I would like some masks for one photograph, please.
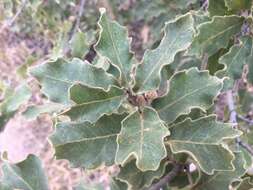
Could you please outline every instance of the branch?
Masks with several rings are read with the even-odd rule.
[[[236,128],[237,128],[237,118],[238,116],[235,110],[235,105],[234,103],[232,90],[229,90],[227,93],[227,100],[228,106],[230,113],[230,122],[236,124],[236,125],[232,126]],[[248,144],[247,143],[242,141],[241,138],[237,137],[236,139],[236,143],[242,147],[246,150],[252,155],[253,155],[253,147],[252,147]]]
[[[247,118],[241,115],[237,114],[237,117],[243,121],[249,124],[249,125],[253,125],[253,120]]]
[[[232,90],[228,90],[230,91],[227,91],[227,100],[228,108],[230,112],[230,117],[229,119],[230,123],[236,124],[235,125],[236,127],[237,123],[237,114],[236,112],[234,103]]]
[[[76,18],[75,23],[72,25],[74,25],[71,30],[69,34],[69,40],[71,40],[73,36],[78,29],[80,24],[80,21],[84,11],[84,7],[86,3],[86,0],[80,0],[80,4],[78,14]]]
[[[193,180],[190,170],[190,166],[188,165],[187,164],[186,171],[187,177],[191,188],[193,185]]]
[[[238,143],[238,144],[246,150],[253,156],[253,147],[246,143],[240,140]]]
[[[237,118],[237,114],[235,108],[234,100],[233,98],[233,94],[232,90],[228,90],[230,91],[227,91],[227,102],[230,113],[229,119],[230,123],[231,123],[233,124],[233,128],[238,128]],[[236,142],[238,145],[240,141],[241,141],[239,137],[236,138]]]
[[[158,182],[150,187],[149,190],[160,190],[160,188],[169,183],[173,180],[182,169],[183,167],[183,165],[178,163],[175,163],[174,166],[174,168],[166,175]]]
[[[203,56],[201,64],[201,70],[206,70],[207,69],[208,61],[208,55],[206,52]]]
[[[202,0],[201,3],[201,9],[206,10],[207,10],[209,3],[209,1],[207,0]]]
[[[74,32],[77,30],[80,24],[80,20],[82,16],[84,11],[84,7],[86,2],[86,0],[81,0],[80,5],[80,7],[76,21]]]
[[[8,26],[12,26],[15,21],[21,13],[25,7],[25,5],[26,5],[28,0],[23,0],[23,1],[20,8],[9,22],[5,25],[5,24],[0,28],[0,32],[1,32]]]

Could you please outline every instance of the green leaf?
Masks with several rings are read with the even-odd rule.
[[[71,53],[73,57],[83,58],[85,54],[87,54],[89,50],[89,46],[86,41],[86,37],[84,33],[80,31],[76,32],[70,42]]]
[[[173,62],[171,64],[164,66],[161,72],[161,82],[158,91],[159,93],[164,94],[166,93],[168,86],[167,87],[168,82],[171,78],[176,72],[189,69],[193,67],[197,67],[199,70],[201,67],[201,59],[196,58],[195,56],[191,56],[185,55],[185,52],[180,52],[176,54],[176,55]]]
[[[229,48],[225,49],[221,49],[214,54],[208,58],[207,66],[207,70],[209,71],[211,75],[215,75],[217,71],[222,70],[224,67],[224,65],[219,63],[219,58],[229,51]]]
[[[211,17],[216,16],[221,16],[225,15],[225,14],[227,11],[227,7],[225,5],[225,1],[223,0],[209,0],[208,3],[209,1],[208,7],[208,11]]]
[[[146,51],[143,58],[142,63],[138,65],[136,73],[135,84],[134,90],[141,93],[157,89],[161,81],[160,73],[163,67],[164,66],[169,64],[173,62],[175,55],[180,51],[182,51],[188,48],[193,38],[194,31],[193,22],[193,18],[191,14],[187,14],[182,16],[177,18],[177,19],[167,23],[165,27],[165,33],[163,38],[159,46],[155,49]]]
[[[242,152],[244,160],[245,160],[245,164],[244,165],[245,169],[250,169],[252,165],[253,162],[252,161],[253,157],[252,159],[252,156],[247,150],[240,146],[238,149],[238,151]],[[242,140],[246,139],[242,136],[242,138],[241,136]]]
[[[252,84],[253,84],[253,63],[252,65],[253,61],[253,49],[252,47],[250,56],[248,56],[247,61],[248,66],[247,81]]]
[[[171,136],[167,139],[173,153],[180,153],[184,152],[190,154],[196,161],[204,172],[208,174],[212,174],[216,170],[233,170],[232,161],[234,157],[231,151],[221,142],[225,139],[232,139],[241,135],[240,131],[230,128],[232,127],[228,124],[221,123],[216,121],[216,117],[213,115],[205,117],[195,120],[187,119],[180,123],[173,125],[169,128],[171,132]]]
[[[250,144],[251,145],[253,145],[253,131],[251,130],[247,133],[245,133],[245,137],[244,137],[246,142]]]
[[[129,189],[127,188],[127,184],[123,182],[122,182],[119,180],[115,178],[112,178],[110,181],[110,190],[125,190]]]
[[[68,90],[74,83],[79,82],[79,83],[93,87],[99,87],[106,90],[108,89],[110,85],[117,83],[115,78],[111,75],[105,72],[102,68],[98,68],[88,63],[76,58],[75,57],[72,61],[68,62],[63,59],[59,59],[55,61],[45,63],[34,67],[30,69],[30,73],[35,77],[36,77],[42,86],[42,91],[50,100],[54,102],[66,104],[70,104],[68,96]]]
[[[201,69],[201,59],[198,59],[198,58],[194,56],[190,56],[182,54],[178,54],[178,56],[176,56],[173,62],[169,65],[167,66],[172,66],[170,67],[174,69],[174,72],[185,70],[189,69],[193,67],[198,67],[196,68]]]
[[[224,89],[226,90],[230,88],[233,88],[234,82],[237,79],[241,78],[243,72],[243,68],[245,64],[246,64],[248,59],[247,59],[251,52],[252,46],[252,38],[248,36],[246,36],[240,38],[240,43],[232,46],[229,52],[224,55],[219,59],[219,63],[224,65],[224,69],[220,71],[219,71],[215,74],[220,77],[228,77],[229,79],[230,80],[225,80],[224,85]]]
[[[44,173],[41,165],[41,161],[37,157],[33,155],[29,155],[25,160],[14,165],[14,164],[5,163],[2,167],[3,176],[0,182],[1,183],[2,183],[11,189],[33,190],[48,190],[49,188],[47,180],[47,178]]]
[[[70,88],[70,99],[75,102],[75,106],[74,104],[70,109],[63,113],[63,114],[68,115],[71,119],[73,121],[77,122],[88,121],[92,123],[96,122],[100,117],[106,114],[108,115],[117,111],[121,104],[124,99],[125,95],[123,90],[117,87],[113,86],[112,85],[108,91],[107,91],[97,88],[93,88],[79,84],[76,84]]]
[[[116,142],[116,138],[119,133],[121,129],[121,122],[126,115],[120,115],[113,114],[109,116],[104,116],[99,119],[96,124],[92,124],[86,121],[78,123],[70,122],[65,122],[56,124],[56,129],[54,133],[50,138],[54,147],[56,151],[56,159],[68,159],[74,167],[84,167],[90,169],[97,167],[103,164],[103,163],[108,166],[114,164],[115,157],[117,145]]]
[[[100,9],[101,15],[100,19],[98,23],[100,30],[99,40],[95,46],[95,48],[98,54],[107,58],[111,63],[112,64],[119,69],[121,78],[123,84],[128,87],[130,85],[131,79],[130,74],[131,76],[132,64],[132,59],[133,55],[130,51],[129,42],[127,31],[128,30],[124,27],[120,26],[117,22],[113,21],[112,21],[107,17],[105,13],[105,9]]]
[[[102,68],[106,71],[108,71],[111,66],[108,60],[107,61],[104,57],[100,57],[96,56],[93,61],[92,64],[99,68]]]
[[[213,99],[217,96],[222,87],[222,81],[216,77],[210,76],[207,71],[200,71],[195,68],[193,68],[186,71],[180,72],[174,75],[171,79],[169,85],[169,92],[163,97],[157,99],[153,101],[152,105],[157,111],[161,119],[169,123],[173,122],[177,117],[181,115],[190,113],[191,109],[196,107],[204,111],[210,107],[213,103]]]
[[[210,56],[217,52],[219,49],[224,48],[227,46],[230,39],[232,37],[236,34],[240,32],[244,19],[245,18],[233,15],[231,16],[214,16],[212,20],[212,21],[204,23],[199,26],[199,31],[197,35],[194,39],[192,43],[192,45],[189,51],[190,54],[195,54],[199,57],[200,57],[206,53]]]
[[[142,171],[151,170],[157,170],[159,166],[160,162],[166,155],[166,151],[165,146],[163,142],[164,138],[170,134],[168,130],[160,119],[157,113],[153,108],[145,107],[142,112],[136,111],[127,117],[122,121],[122,129],[120,133],[117,138],[118,147],[117,148],[116,159],[116,163],[124,165],[128,159],[133,155],[136,159],[136,164],[138,168]]]
[[[174,124],[181,122],[188,118],[192,118],[190,119],[195,120],[201,117],[205,117],[207,114],[206,112],[203,112],[203,110],[197,108],[193,108],[189,114],[184,115],[180,115],[173,123]]]
[[[167,69],[167,75],[166,79],[169,80],[173,74],[179,71],[185,70],[189,69],[193,67],[198,67],[196,68],[201,69],[201,59],[196,58],[198,57],[186,55],[185,52],[178,52],[174,58],[174,60],[171,64],[164,66],[162,72]],[[165,79],[164,79],[160,82],[164,82]]]
[[[58,113],[62,111],[62,110],[67,107],[61,104],[50,103],[46,103],[42,105],[32,105],[28,107],[27,108],[22,114],[27,119],[36,119],[39,115],[49,113],[50,115],[54,115],[54,113]]]
[[[252,1],[250,0],[225,0],[225,3],[229,10],[235,12],[243,10],[249,10],[251,9]]]
[[[243,179],[240,184],[238,188],[237,186],[237,190],[252,190],[253,188],[253,183],[250,177],[247,177]]]
[[[4,127],[7,123],[14,115],[21,105],[27,102],[30,98],[32,94],[31,95],[31,91],[27,85],[21,85],[14,91],[13,91],[9,89],[8,91],[9,92],[5,94],[4,98],[5,98],[3,102],[1,102],[0,107],[0,133],[4,128]]]
[[[117,177],[118,178],[128,184],[128,189],[135,190],[143,190],[150,186],[155,179],[159,179],[164,175],[165,171],[165,169],[168,163],[162,162],[161,163],[158,169],[154,171],[148,171],[144,172],[138,169],[135,164],[135,160],[132,160],[132,161],[128,163],[123,167],[120,168],[120,172]]]
[[[235,165],[235,169],[230,171],[220,171],[216,172],[212,175],[210,175],[202,174],[201,178],[197,185],[196,184],[194,188],[191,189],[196,190],[227,190],[229,189],[229,185],[234,181],[236,181],[240,180],[240,177],[244,175],[245,171],[244,166],[245,162],[241,153],[235,153],[235,159],[233,162],[234,167]],[[209,161],[212,159],[208,159]]]
[[[194,27],[196,31],[197,31],[200,25],[206,22],[211,21],[212,18],[209,16],[207,12],[202,10],[197,10],[199,11],[193,11],[192,13],[194,20]]]
[[[238,101],[239,99],[238,103],[240,106],[240,110],[237,111],[241,111],[240,112],[238,112],[244,115],[246,115],[251,111],[253,104],[253,94],[247,89],[241,89],[239,90],[238,91]]]
[[[247,76],[248,83],[249,81],[252,85],[253,83],[253,54],[251,51],[251,55],[248,57],[248,61],[247,61],[249,69]]]

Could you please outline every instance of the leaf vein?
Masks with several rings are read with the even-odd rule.
[[[175,101],[174,101],[171,103],[160,109],[157,109],[158,112],[162,112],[161,111],[170,107],[177,103],[188,96],[190,96],[197,92],[205,89],[214,85],[215,84],[210,84],[212,85],[208,85],[202,88],[196,89],[193,91],[189,93],[187,93],[183,96],[179,98]]]

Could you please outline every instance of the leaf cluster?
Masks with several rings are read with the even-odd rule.
[[[41,86],[41,92],[53,103],[51,108],[39,110],[40,113],[53,111],[58,114],[54,133],[49,137],[55,149],[55,155],[57,159],[68,159],[73,167],[82,167],[86,169],[95,169],[102,165],[118,165],[120,169],[119,174],[111,178],[111,189],[119,190],[128,189],[153,189],[158,186],[163,189],[186,189],[203,190],[210,189],[225,190],[231,187],[238,189],[252,188],[251,176],[246,173],[252,163],[251,154],[238,146],[238,139],[242,138],[250,143],[251,133],[239,127],[233,127],[232,119],[229,123],[218,121],[213,113],[214,102],[221,93],[231,92],[238,80],[245,80],[249,86],[252,82],[252,3],[248,1],[228,0],[222,0],[218,1],[210,0],[206,12],[202,8],[198,11],[189,11],[188,5],[197,5],[198,1],[168,1],[170,6],[175,5],[177,12],[166,22],[163,32],[163,36],[156,48],[145,51],[141,61],[136,60],[134,53],[130,50],[131,42],[128,36],[127,28],[122,26],[108,16],[104,8],[100,10],[98,38],[94,46],[97,57],[93,62],[81,59],[87,50],[88,45],[72,46],[74,59],[55,58],[30,68],[29,73],[38,80]],[[252,95],[246,88],[238,92],[239,99],[237,103],[242,105],[235,111],[244,114],[252,108],[248,106],[252,101]],[[24,187],[16,180],[10,182],[4,177],[1,184],[2,189],[14,188],[35,189],[32,182],[25,183],[28,187]],[[22,162],[12,169],[25,179],[28,172]],[[75,45],[86,37],[80,32],[73,41]],[[87,189],[86,185],[81,184],[77,189]],[[141,11],[135,16],[130,10],[130,15],[138,18]],[[8,177],[10,171],[3,168],[4,172]],[[40,185],[40,189],[48,189],[44,185]],[[169,182],[162,182],[172,176]],[[88,188],[100,189],[100,186]],[[145,3],[152,7],[153,3]],[[194,170],[188,169],[194,165]]]

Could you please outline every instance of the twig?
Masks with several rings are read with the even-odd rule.
[[[74,25],[71,30],[69,34],[69,40],[71,40],[73,36],[78,29],[80,25],[80,21],[84,11],[84,7],[86,3],[86,0],[80,0],[80,4],[78,14],[75,21]]]
[[[240,140],[238,143],[238,144],[246,150],[253,156],[253,147],[246,143]]]
[[[236,124],[235,126],[232,127],[238,128],[237,127],[237,118],[238,116],[235,110],[235,105],[234,103],[232,90],[229,90],[227,93],[227,100],[228,106],[230,113],[230,122]],[[242,141],[240,137],[237,137],[236,139],[236,143],[242,147],[246,150],[252,155],[253,155],[253,147],[252,147],[248,144],[247,143]]]
[[[209,5],[209,1],[207,0],[202,0],[201,2],[202,6],[201,4],[201,9],[205,10],[206,11]]]
[[[208,61],[208,55],[206,52],[203,56],[201,66],[201,70],[206,70],[207,69]]]
[[[187,177],[190,185],[192,188],[193,184],[193,180],[190,170],[189,165],[187,165],[186,170]]]
[[[158,190],[165,185],[171,182],[177,175],[182,169],[183,167],[183,165],[178,163],[175,163],[174,166],[174,168],[158,182],[150,187],[149,190]]]
[[[236,128],[237,130],[238,126],[237,119],[237,114],[235,108],[234,100],[233,98],[233,94],[232,90],[228,90],[227,93],[227,102],[230,113],[230,115],[229,119],[230,123],[234,124],[233,127],[234,128]],[[236,144],[239,145],[240,145],[241,140],[238,136],[236,139]],[[239,149],[239,146],[238,147]]]
[[[24,0],[22,3],[20,8],[9,22],[5,25],[4,25],[0,28],[0,32],[2,32],[6,27],[11,26],[12,26],[15,21],[21,13],[25,7],[25,5],[26,5],[28,0]]]
[[[249,124],[249,125],[253,125],[253,120],[247,118],[239,114],[237,114],[237,117],[243,121]]]
[[[80,21],[84,11],[84,7],[86,3],[86,0],[81,0],[80,7],[76,21],[74,32],[77,30],[80,24]]]
[[[230,116],[229,119],[230,123],[236,124],[235,126],[237,126],[237,117],[236,118],[237,114],[235,108],[233,97],[232,89],[231,91],[230,89],[227,93],[227,100],[228,108],[230,112]]]

